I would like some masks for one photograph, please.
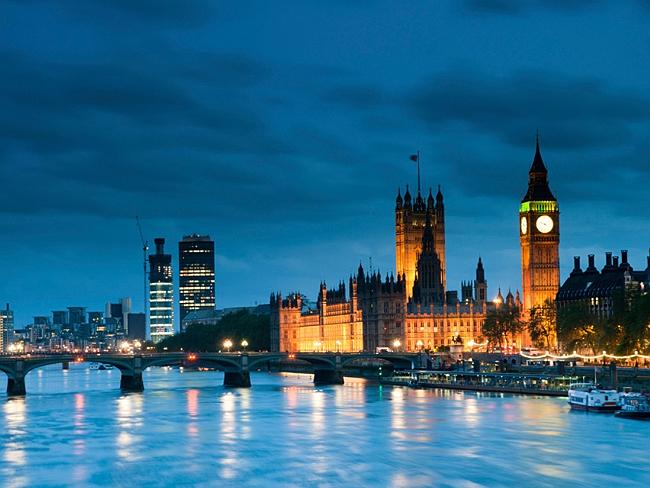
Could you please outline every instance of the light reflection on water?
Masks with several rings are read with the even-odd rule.
[[[350,378],[344,386],[314,387],[309,375],[284,375],[252,374],[252,389],[224,389],[222,373],[155,369],[145,372],[145,393],[122,394],[119,390],[119,375],[112,371],[89,371],[85,366],[73,365],[67,373],[54,366],[32,372],[27,378],[28,395],[24,398],[0,398],[3,403],[0,421],[0,486],[132,486],[137,484],[163,486],[372,486],[571,486],[647,486],[650,482],[650,465],[645,451],[650,425],[602,415],[569,413],[564,399],[519,397],[440,390],[418,390],[385,387]]]

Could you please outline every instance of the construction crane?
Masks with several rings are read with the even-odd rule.
[[[147,290],[147,255],[149,248],[148,243],[149,242],[145,240],[140,223],[139,217],[136,215],[136,222],[140,237],[142,246],[143,256],[143,299],[145,319],[145,327],[146,329],[147,315],[147,299],[148,295]]]

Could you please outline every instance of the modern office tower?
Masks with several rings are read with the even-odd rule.
[[[201,310],[215,310],[215,266],[214,243],[208,235],[193,235],[184,236],[179,243],[179,302],[181,330],[184,330],[183,319],[191,312]]]
[[[68,324],[74,327],[87,322],[87,318],[86,307],[67,307],[68,311]]]
[[[106,303],[105,310],[105,317],[108,319],[114,319],[110,322],[116,324],[116,332],[128,333],[129,328],[128,315],[131,311],[132,303],[130,297],[120,298],[118,303]]]
[[[143,341],[146,339],[146,315],[143,313],[129,313],[127,318],[129,323],[128,338],[132,340],[136,340]]]
[[[171,254],[164,254],[164,238],[155,238],[155,244],[156,250],[155,254],[149,255],[150,270],[149,277],[149,299],[150,335],[151,340],[155,343],[159,342],[165,338],[174,334],[173,319],[173,282],[171,260]]]
[[[50,318],[47,316],[34,316],[33,324],[39,326],[49,327],[50,325]]]
[[[68,312],[64,310],[57,311],[52,311],[52,323],[54,327],[60,330],[63,326],[68,324],[69,320],[68,317]]]
[[[96,326],[99,324],[103,321],[103,313],[98,311],[90,311],[92,312],[88,312],[88,323],[93,324],[91,325]]]
[[[7,302],[6,308],[0,311],[0,318],[2,322],[2,331],[0,339],[2,341],[2,345],[0,347],[0,351],[6,352],[8,346],[13,342],[14,320],[14,312],[10,308],[10,306]]]

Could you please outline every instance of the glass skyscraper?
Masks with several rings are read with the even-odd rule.
[[[151,340],[156,343],[174,334],[173,317],[173,284],[171,260],[171,254],[164,254],[164,238],[155,238],[156,253],[149,256],[150,269],[149,278],[149,301],[150,335]]]
[[[14,320],[14,312],[10,309],[10,305],[7,303],[5,309],[0,310],[0,320],[2,324],[0,327],[1,332],[0,335],[0,352],[6,352],[9,345],[13,342]]]
[[[179,243],[179,303],[181,330],[183,326],[183,320],[189,312],[200,310],[215,310],[215,266],[214,243],[208,235],[203,235],[192,234],[184,237]]]

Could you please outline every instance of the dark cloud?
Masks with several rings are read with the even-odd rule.
[[[168,0],[94,0],[82,2],[71,0],[60,0],[54,5],[46,0],[13,0],[19,4],[25,5],[32,4],[37,5],[41,8],[54,8],[57,12],[64,13],[73,17],[89,20],[94,23],[114,23],[119,24],[120,21],[129,20],[149,24],[160,24],[172,27],[195,27],[203,24],[210,20],[217,12],[217,3],[210,0],[188,0],[184,1]]]
[[[411,96],[408,102],[414,114],[427,124],[437,127],[458,122],[468,124],[473,130],[494,135],[509,144],[528,148],[534,130],[540,129],[548,142],[549,147],[568,149],[618,145],[629,142],[635,124],[650,122],[650,98],[631,89],[612,87],[594,78],[569,76],[546,71],[520,71],[511,76],[496,77],[487,73],[455,70],[438,74]]]
[[[335,6],[297,1],[281,9],[270,3],[97,0],[84,2],[27,0],[6,4],[0,31],[0,162],[3,272],[0,300],[14,302],[22,324],[33,314],[79,302],[97,308],[109,298],[141,295],[140,243],[133,216],[141,216],[147,237],[166,236],[171,248],[184,233],[205,232],[216,238],[218,254],[218,306],[239,305],[265,299],[271,289],[299,289],[313,296],[318,280],[336,281],[370,258],[386,272],[394,267],[393,203],[397,185],[415,182],[416,169],[407,156],[421,148],[423,188],[442,183],[448,217],[449,283],[470,277],[478,254],[483,254],[491,284],[518,287],[517,205],[524,192],[537,128],[542,132],[543,153],[563,212],[563,245],[570,249],[609,246],[649,226],[642,200],[649,171],[646,143],[649,121],[646,52],[638,48],[648,29],[630,22],[634,9],[595,10],[580,24],[565,13],[583,13],[590,4],[581,1],[465,2],[395,4],[391,2],[337,2]],[[543,12],[534,22],[522,22],[522,15]],[[484,14],[469,25],[467,10]],[[608,30],[615,19],[626,29]],[[606,230],[598,218],[609,218]]]
[[[528,11],[542,9],[572,11],[577,11],[590,8],[595,7],[603,2],[600,0],[464,0],[463,5],[465,11],[489,14],[508,15],[518,15]]]
[[[373,109],[382,108],[386,101],[386,96],[379,87],[370,85],[361,85],[357,86],[343,86],[328,90],[323,94],[322,99],[325,103],[330,103],[339,104],[347,108],[356,109]]]

